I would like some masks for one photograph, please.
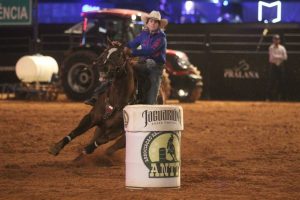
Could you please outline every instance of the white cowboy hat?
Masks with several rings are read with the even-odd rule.
[[[168,24],[168,20],[166,19],[162,19],[161,16],[160,12],[158,11],[153,10],[150,14],[145,14],[141,16],[141,18],[145,25],[147,23],[148,19],[151,19],[149,18],[160,21],[160,28],[162,28],[162,29]]]

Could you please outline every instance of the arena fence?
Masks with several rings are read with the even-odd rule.
[[[191,62],[201,70],[204,80],[204,98],[211,99],[221,99],[260,100],[265,98],[266,82],[266,70],[268,66],[268,48],[271,43],[272,35],[276,33],[280,34],[284,45],[287,49],[289,58],[286,64],[288,71],[288,80],[287,84],[288,92],[288,98],[291,100],[300,100],[300,33],[298,25],[275,25],[271,26],[259,25],[213,25],[209,26],[188,24],[186,25],[174,25],[170,24],[167,30],[168,48],[183,51],[187,53]],[[64,34],[65,26],[56,29],[56,32],[47,27],[47,31],[41,31],[39,50],[42,54],[53,56],[60,64],[67,50],[80,44],[80,36]],[[31,51],[32,53],[31,36],[19,34],[15,34],[9,35],[5,32],[0,32],[1,37],[0,58],[0,70],[8,70],[8,67],[14,66],[17,59]],[[261,35],[266,28],[269,33],[265,36]],[[96,39],[89,36],[88,40],[92,41]],[[1,82],[6,76],[2,78],[0,72]]]

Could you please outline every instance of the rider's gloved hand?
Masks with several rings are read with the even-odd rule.
[[[124,49],[125,54],[129,56],[133,55],[132,54],[132,50],[130,48],[126,47]]]
[[[102,82],[103,82],[107,80],[106,73],[104,72],[99,72],[99,81]]]

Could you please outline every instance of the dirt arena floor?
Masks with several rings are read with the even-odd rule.
[[[184,111],[185,130],[182,136],[182,185],[180,189],[160,189],[130,190],[125,188],[125,151],[121,150],[112,157],[107,157],[103,152],[107,146],[101,147],[92,155],[79,162],[72,161],[78,154],[91,136],[92,131],[74,141],[62,151],[60,155],[55,157],[47,153],[49,145],[57,141],[75,127],[81,118],[91,108],[80,103],[62,101],[51,103],[10,101],[0,100],[0,199],[35,199],[39,200],[44,199],[129,199],[216,199],[300,199],[300,103],[231,102],[217,102],[201,101],[194,104],[182,104]]]

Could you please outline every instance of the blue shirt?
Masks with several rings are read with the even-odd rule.
[[[156,63],[160,64],[164,64],[166,61],[166,50],[167,46],[166,37],[165,33],[161,30],[158,30],[157,32],[150,34],[151,33],[147,30],[143,30],[136,38],[129,42],[127,46],[132,50],[132,55],[135,56],[140,56],[145,58],[146,59],[153,59]],[[139,47],[141,45],[142,49],[137,49],[138,45]]]

